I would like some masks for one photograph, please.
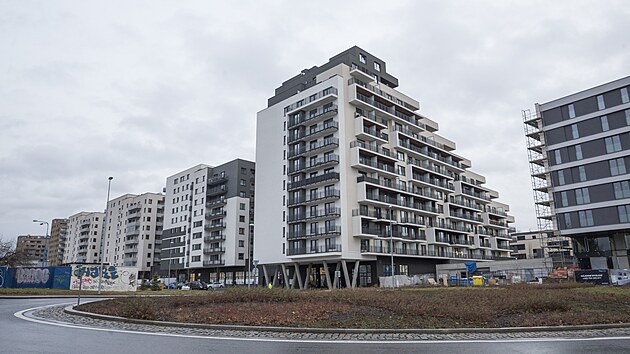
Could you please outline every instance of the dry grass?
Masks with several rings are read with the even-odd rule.
[[[516,285],[498,288],[419,289],[348,289],[332,291],[303,291],[259,288],[251,289],[228,289],[224,291],[203,293],[199,296],[178,296],[154,298],[123,298],[81,305],[80,310],[140,319],[216,324],[261,325],[307,327],[368,328],[427,328],[565,325],[630,322],[630,288],[597,287],[572,284],[546,285]]]

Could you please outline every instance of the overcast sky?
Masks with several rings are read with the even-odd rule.
[[[520,110],[630,75],[630,8],[627,1],[494,1],[390,1],[235,1],[231,2],[117,1],[0,1],[0,236],[10,240],[21,234],[44,234],[45,227],[32,223],[32,219],[49,220],[69,216],[80,211],[103,211],[107,199],[107,176],[113,176],[111,198],[127,193],[161,192],[167,176],[199,163],[217,165],[235,158],[254,159],[256,112],[265,108],[276,87],[305,68],[326,63],[330,57],[356,44],[386,62],[388,71],[399,79],[399,91],[421,101],[421,112],[440,124],[440,135],[457,142],[457,153],[472,160],[473,170],[487,177],[487,186],[499,191],[501,201],[510,205],[519,231],[537,228]]]

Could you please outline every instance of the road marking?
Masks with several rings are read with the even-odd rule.
[[[515,343],[538,342],[570,342],[593,341],[626,340],[630,340],[630,336],[600,337],[576,338],[528,338],[496,339],[453,340],[371,340],[367,339],[363,340],[316,340],[310,339],[306,340],[296,339],[266,338],[245,338],[212,336],[192,335],[172,333],[162,333],[115,329],[85,326],[56,321],[47,321],[32,317],[25,316],[25,313],[49,307],[63,305],[68,305],[73,303],[66,303],[41,306],[15,312],[14,316],[23,320],[43,324],[71,328],[87,330],[132,334],[172,337],[190,338],[212,340],[250,341],[261,342],[311,343],[342,344],[363,344],[367,343],[382,344],[436,344],[491,343]]]

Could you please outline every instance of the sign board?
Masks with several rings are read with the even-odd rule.
[[[137,276],[138,270],[134,267],[103,266],[103,270],[101,282],[101,291],[137,291]],[[70,290],[78,290],[81,279],[79,277],[82,270],[84,273],[82,280],[82,290],[95,291],[99,290],[99,271],[101,267],[98,265],[73,265],[70,284]]]
[[[585,270],[575,271],[575,276],[576,282],[583,282],[590,283],[598,285],[610,285],[610,278],[608,269],[597,269],[595,270]]]

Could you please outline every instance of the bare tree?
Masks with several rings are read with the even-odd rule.
[[[32,258],[30,255],[25,252],[21,251],[20,252],[16,251],[15,242],[3,239],[0,235],[0,266],[16,267],[23,266],[27,266],[31,264]]]

